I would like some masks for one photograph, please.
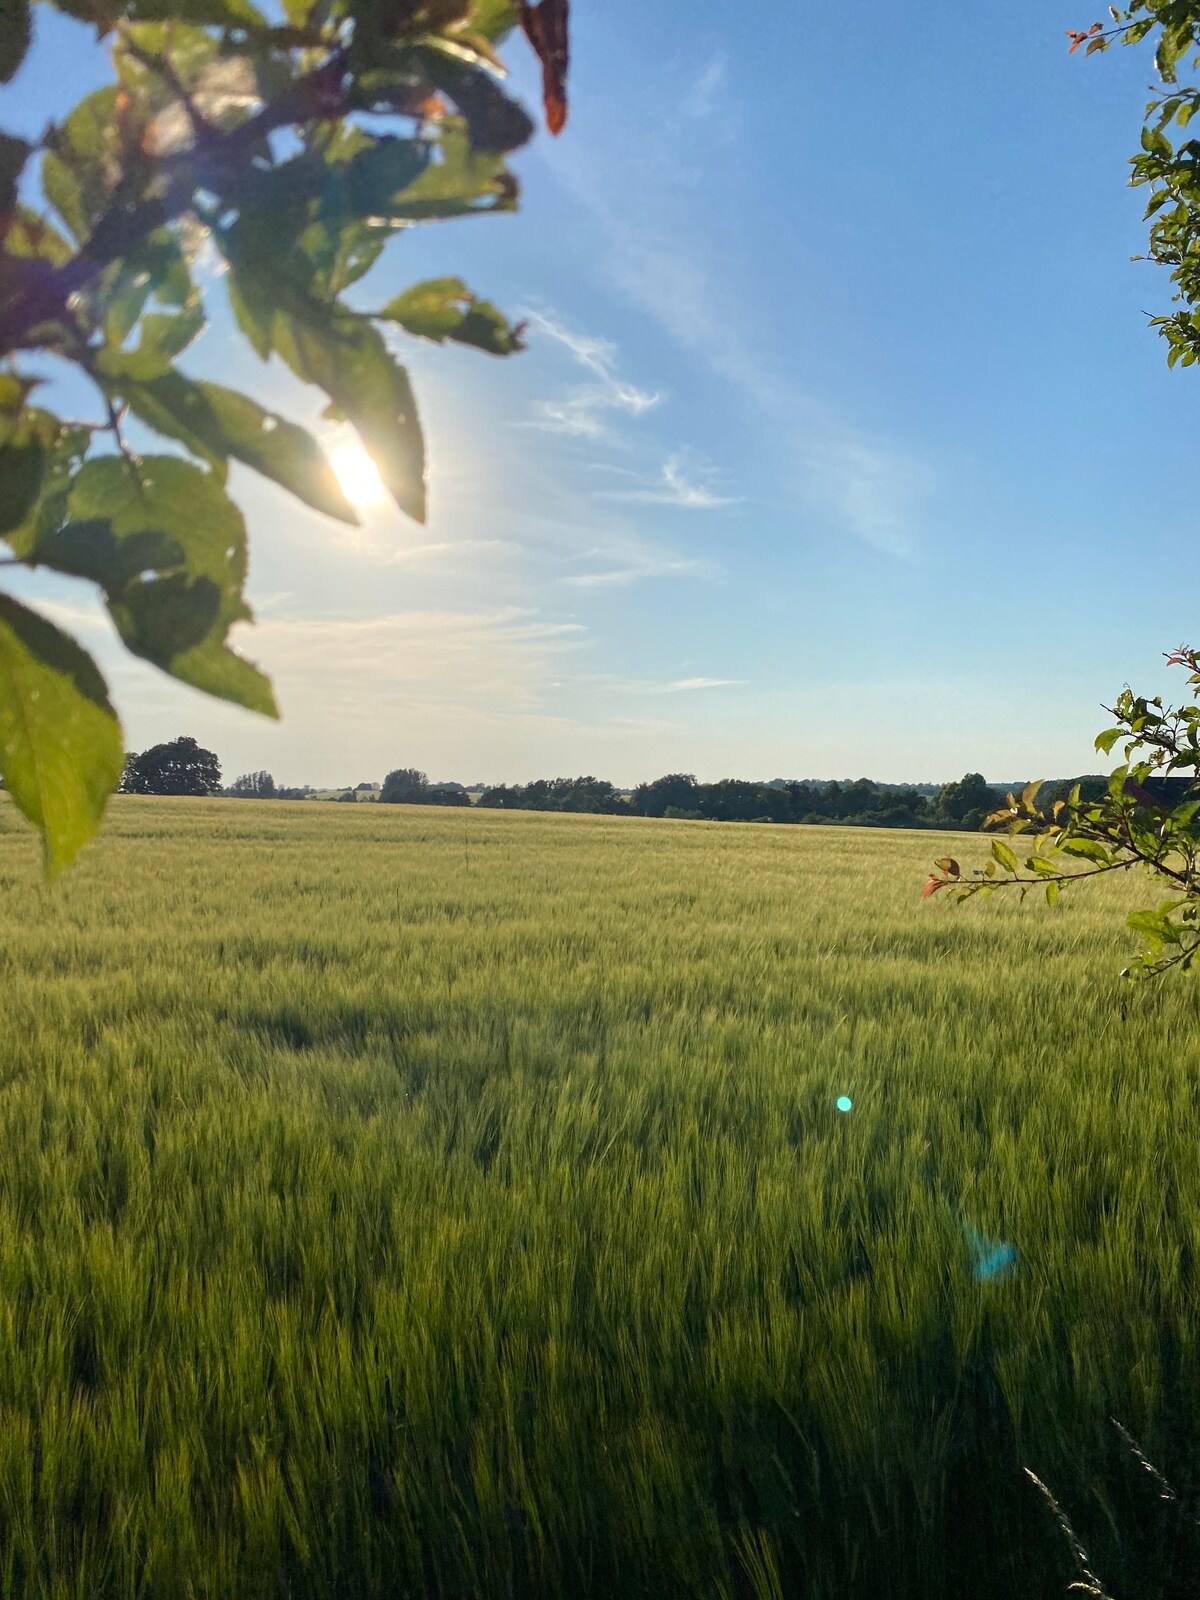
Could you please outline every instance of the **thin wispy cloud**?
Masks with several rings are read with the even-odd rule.
[[[642,695],[658,695],[747,686],[748,680],[717,677],[693,677],[664,681],[611,674],[589,674],[577,680],[581,684],[614,693]]]
[[[500,607],[468,611],[416,610],[364,618],[267,616],[241,642],[295,697],[303,695],[309,704],[376,704],[394,693],[418,690],[425,701],[532,708],[539,706],[552,663],[585,641],[586,629],[579,623],[548,620],[525,608]]]
[[[723,508],[735,503],[733,498],[719,493],[713,486],[716,472],[710,466],[690,464],[684,452],[676,452],[667,459],[657,480],[622,489],[599,490],[600,497],[611,500],[678,507],[682,509],[703,510]],[[609,468],[629,477],[637,476],[626,469]]]
[[[827,425],[800,442],[797,459],[803,463],[807,483],[800,486],[817,503],[864,542],[896,557],[911,554],[909,530],[912,507],[924,488],[924,474],[918,464],[884,445],[873,444],[864,437]]]
[[[555,170],[578,201],[591,212],[607,243],[602,266],[608,281],[714,373],[755,404],[780,433],[779,455],[798,505],[808,503],[836,520],[847,532],[889,555],[906,555],[926,473],[886,440],[876,440],[837,415],[836,411],[797,386],[774,351],[755,338],[736,295],[724,293],[704,264],[704,251],[687,249],[679,230],[671,230],[655,215],[653,195],[646,195],[638,207],[637,176],[646,164],[639,146],[636,165],[602,174],[588,168],[577,152],[554,151]],[[720,77],[715,67],[701,76],[714,92]],[[625,177],[619,204],[608,197]]]
[[[613,537],[603,544],[581,554],[579,560],[603,563],[588,571],[569,575],[560,580],[565,586],[581,589],[621,588],[646,579],[691,576],[697,577],[714,576],[716,569],[714,563],[705,558],[682,555],[631,537]]]
[[[749,680],[738,679],[703,677],[696,677],[676,680],[664,686],[666,692],[674,693],[707,690],[719,688],[745,686]]]
[[[607,433],[609,420],[614,412],[636,419],[660,403],[662,394],[641,388],[617,375],[618,352],[613,344],[569,328],[559,318],[544,310],[526,308],[521,315],[534,332],[560,345],[593,378],[591,382],[571,388],[562,395],[536,403],[533,417],[524,425],[581,438],[599,439]]]
[[[635,678],[613,672],[591,672],[573,680],[580,685],[614,694],[687,694],[695,690],[732,690],[736,688],[745,688],[750,678],[669,678],[666,683],[659,678]]]
[[[799,496],[819,501],[847,530],[871,546],[894,556],[908,555],[914,504],[924,475],[919,465],[888,444],[877,442],[841,420],[811,396],[797,390],[771,362],[755,351],[721,303],[709,280],[695,261],[654,237],[629,237],[627,225],[618,223],[623,238],[609,259],[619,286],[667,329],[677,340],[705,360],[711,369],[766,411],[785,432],[788,444],[782,456],[800,469]]]
[[[448,575],[457,571],[473,569],[482,561],[496,561],[519,552],[520,544],[509,539],[468,537],[456,539],[409,541],[410,527],[391,506],[387,506],[368,517],[356,528],[337,525],[327,537],[336,542],[337,549],[368,564],[384,567],[403,567],[415,573]]]
[[[708,61],[688,90],[683,101],[683,112],[686,117],[699,120],[707,119],[717,111],[726,82],[729,57],[723,52],[719,52]]]

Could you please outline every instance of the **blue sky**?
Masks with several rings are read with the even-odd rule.
[[[121,654],[86,587],[34,578],[21,587],[79,630],[110,678],[133,749],[186,730],[219,751],[227,775],[264,765],[284,782],[360,782],[401,764],[472,782],[593,771],[625,784],[660,773],[944,780],[975,768],[998,780],[1096,769],[1090,742],[1121,682],[1174,689],[1160,652],[1195,635],[1195,594],[1175,577],[1194,546],[1195,372],[1170,372],[1144,314],[1167,303],[1167,282],[1129,259],[1144,246],[1141,197],[1125,181],[1152,69],[1145,52],[1068,58],[1064,31],[1094,19],[1088,8],[982,0],[968,11],[918,0],[899,28],[815,4],[758,6],[746,32],[713,0],[679,8],[636,0],[576,0],[571,123],[516,158],[525,193],[520,215],[437,226],[394,242],[359,297],[379,304],[416,278],[454,273],[530,323],[529,351],[509,362],[426,346],[407,348],[431,443],[431,517],[422,529],[382,509],[347,531],[239,471],[230,480],[249,521],[256,625],[238,644],[272,673],[285,716],[277,727],[206,699]],[[33,129],[104,75],[105,61],[82,30],[45,14],[28,81],[5,95],[5,125]],[[316,396],[232,338],[215,281],[212,326],[183,362],[319,427]],[[514,39],[519,82],[532,102],[535,76]]]

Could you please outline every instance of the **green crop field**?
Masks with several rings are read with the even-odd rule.
[[[1126,1426],[1187,1502],[1196,1489],[1200,1408],[1196,1257],[1200,1227],[1200,1004],[1189,980],[1129,990],[1116,976],[1130,942],[1120,913],[1144,887],[1119,883],[1044,904],[921,902],[920,881],[945,842],[928,834],[240,802],[115,800],[102,840],[52,888],[40,883],[32,835],[0,808],[0,1577],[5,1600],[649,1596],[934,1600],[1059,1596],[1076,1573],[1066,1539],[1022,1467],[1051,1487],[1116,1600],[1196,1594],[1187,1520],[1127,1451],[1109,1418]]]

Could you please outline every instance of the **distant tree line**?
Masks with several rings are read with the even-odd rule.
[[[537,781],[523,786],[501,785],[484,791],[477,803],[482,808],[564,811],[663,818],[793,824],[808,823],[920,828],[979,828],[984,816],[1002,803],[1003,795],[989,787],[980,774],[969,774],[930,797],[914,787],[899,787],[862,779],[849,783],[763,782],[729,779],[701,784],[694,775],[675,773],[639,785],[626,796],[607,781],[590,776]]]
[[[676,819],[965,830],[979,830],[985,818],[1004,805],[1004,792],[988,785],[978,772],[940,787],[893,785],[862,778],[848,782],[722,780],[703,784],[693,774],[673,773],[624,791],[593,775],[536,780],[526,784],[485,786],[475,802],[462,783],[432,783],[424,771],[410,767],[390,770],[381,785],[365,782],[327,793],[327,798],[355,803],[362,794],[378,803],[558,812]],[[222,789],[219,759],[191,738],[181,737],[127,758],[121,789],[127,793],[167,795],[221,795],[243,799],[309,799],[318,793],[311,788],[283,788],[265,769],[244,774]],[[1066,796],[1072,782],[1081,782],[1084,799],[1100,795],[1107,780],[1098,776],[1047,784],[1042,791],[1049,801]]]

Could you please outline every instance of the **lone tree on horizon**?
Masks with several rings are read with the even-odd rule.
[[[209,796],[221,793],[221,772],[218,757],[189,736],[181,736],[171,741],[156,745],[141,754],[127,754],[119,792],[130,794],[169,796]]]

